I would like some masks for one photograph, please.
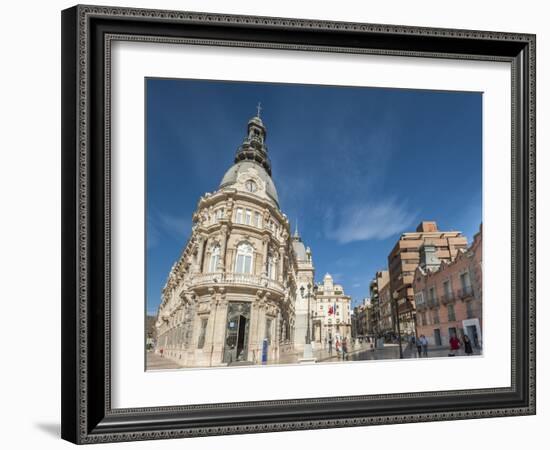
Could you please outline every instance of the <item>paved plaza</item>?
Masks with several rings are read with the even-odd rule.
[[[374,350],[366,350],[360,351],[350,354],[348,359],[353,361],[370,360],[399,359],[399,346],[396,344],[387,344],[382,348],[378,348]],[[441,357],[449,357],[449,348],[445,346],[441,346],[439,347],[428,348],[428,358]],[[404,343],[403,348],[403,359],[415,359],[420,358],[417,351],[416,347],[411,347]],[[457,352],[456,356],[466,356],[462,348]],[[473,355],[480,355],[481,353],[480,349],[474,349]],[[427,358],[423,356],[422,358]]]
[[[347,355],[346,361],[385,360],[394,360],[399,359],[399,348],[398,344],[386,344],[381,348],[371,348],[369,344],[362,343],[351,347]],[[173,369],[182,368],[182,366],[166,357],[161,357],[157,354],[153,352],[147,352],[147,370]],[[314,359],[318,363],[342,362],[342,355],[337,353],[334,349],[331,351],[326,348],[318,348],[313,350]],[[295,364],[299,363],[302,355],[294,352],[283,355],[278,361],[268,361],[267,365]],[[445,346],[428,348],[428,358],[449,357],[449,348]],[[411,347],[405,343],[403,346],[403,359],[415,359],[419,358],[416,347]],[[455,356],[467,356],[461,348]],[[479,356],[481,353],[481,349],[474,349],[473,355]]]
[[[175,369],[182,367],[176,363],[165,357],[161,357],[155,353],[151,351],[147,351],[146,354],[147,361],[146,364],[146,369],[148,370],[171,369]]]

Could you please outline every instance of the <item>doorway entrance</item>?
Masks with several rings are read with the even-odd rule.
[[[237,360],[242,359],[243,353],[245,346],[245,330],[247,330],[247,318],[240,314],[239,319],[237,338],[237,343],[236,350]]]
[[[313,339],[312,339],[314,342],[321,343],[322,338],[321,327],[321,322],[319,321],[315,321],[313,324]]]
[[[440,329],[434,329],[434,341],[436,346],[440,346],[442,345],[441,338]]]
[[[250,303],[246,302],[230,302],[228,308],[228,312],[226,324],[225,339],[223,361],[229,364],[241,361],[247,361],[248,351],[248,340],[250,324]]]
[[[479,348],[479,339],[477,331],[477,327],[474,325],[468,325],[466,328],[466,333],[474,347]]]

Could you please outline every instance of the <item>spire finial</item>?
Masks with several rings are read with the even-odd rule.
[[[298,238],[299,237],[298,226],[298,219],[296,219],[296,220],[295,230],[294,237]]]
[[[261,112],[262,108],[261,106],[261,102],[258,102],[257,109],[257,117],[260,118],[261,116]]]

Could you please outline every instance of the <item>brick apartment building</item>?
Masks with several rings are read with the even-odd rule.
[[[384,333],[382,319],[382,306],[380,293],[385,289],[388,290],[389,278],[389,274],[387,270],[381,270],[376,272],[376,273],[369,285],[369,290],[371,302],[370,303],[370,320],[371,324],[369,328],[371,335],[380,336]]]
[[[437,253],[433,245],[426,243],[421,250],[423,260],[414,273],[413,289],[415,296],[417,327],[417,335],[425,335],[432,346],[447,345],[452,334],[462,338],[464,334],[468,335],[474,346],[480,348],[482,344],[482,230],[480,226],[480,231],[475,235],[472,245],[466,249],[459,249],[457,255],[451,262],[445,261],[438,261]]]
[[[420,263],[421,256],[421,247],[434,249],[431,255],[437,259],[437,264],[452,261],[458,254],[460,250],[467,248],[467,238],[458,231],[440,231],[435,221],[423,221],[418,226],[415,232],[406,232],[401,235],[388,257],[388,265],[390,282],[391,298],[396,301],[399,318],[399,326],[402,335],[415,335],[415,303],[413,287],[415,272]]]

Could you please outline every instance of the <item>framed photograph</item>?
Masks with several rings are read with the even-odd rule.
[[[76,6],[62,11],[62,437],[76,444],[535,414],[535,35],[91,6]]]

